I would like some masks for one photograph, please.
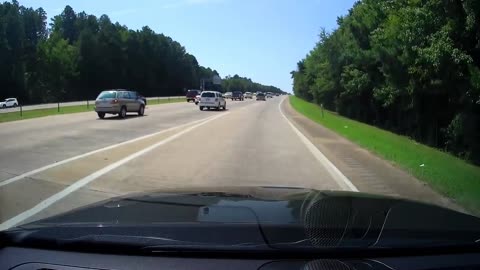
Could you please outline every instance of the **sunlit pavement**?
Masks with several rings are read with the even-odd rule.
[[[424,198],[449,207],[449,202],[407,175],[403,184],[394,183],[402,172],[371,155],[361,156],[357,147],[333,134],[319,132],[316,137],[311,135],[316,131],[300,116],[294,113],[281,96],[265,101],[227,101],[227,111],[200,111],[196,105],[184,103],[150,106],[145,117],[131,116],[124,120],[113,118],[99,120],[94,113],[84,113],[44,118],[1,124],[0,175],[0,227],[5,228],[52,215],[115,196],[136,192],[144,192],[192,186],[288,186],[332,190],[361,191],[420,199]],[[343,150],[335,152],[331,147],[338,142],[342,143]],[[363,161],[355,162],[359,157]]]

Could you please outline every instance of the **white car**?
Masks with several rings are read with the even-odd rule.
[[[231,100],[232,96],[232,92],[227,92],[224,94],[224,98],[230,98]]]
[[[245,92],[244,94],[244,98],[247,99],[247,98],[252,99],[253,98],[253,94],[250,92]]]
[[[214,91],[203,91],[201,95],[199,104],[199,108],[202,112],[204,108],[210,109],[214,108],[218,110],[221,108],[224,110],[226,109],[226,101],[222,94],[220,92]]]
[[[8,98],[6,99],[2,102],[0,102],[0,108],[15,107],[19,106],[18,105],[18,102],[16,98]]]

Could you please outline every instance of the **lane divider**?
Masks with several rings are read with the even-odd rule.
[[[352,191],[358,192],[359,191],[351,181],[330,161],[310,140],[296,127],[290,121],[283,112],[282,107],[283,102],[289,97],[287,97],[280,102],[278,106],[280,113],[293,130],[299,137],[301,141],[305,144],[308,149],[313,155],[325,168],[331,176],[336,182],[343,190]]]
[[[60,161],[53,163],[31,171],[27,172],[0,182],[0,187],[4,186],[38,173],[57,166],[89,156],[95,154],[118,147],[135,142],[168,132],[177,129],[187,126],[195,124],[207,120],[212,117],[208,117],[198,120],[197,120],[180,125],[163,130],[153,133],[149,134],[116,144],[111,145],[106,147],[95,150],[79,155]]]
[[[203,121],[181,131],[163,140],[122,159],[99,170],[73,183],[66,188],[44,200],[32,208],[13,217],[0,224],[0,231],[5,230],[20,223],[45,209],[65,197],[88,184],[103,175],[134,159],[151,151],[160,146],[168,143],[193,130],[199,127],[226,115],[230,112],[226,112],[216,116],[210,117]]]

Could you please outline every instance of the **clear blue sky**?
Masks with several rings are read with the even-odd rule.
[[[292,81],[289,73],[296,68],[296,63],[310,51],[318,40],[318,35],[322,27],[332,31],[336,26],[336,18],[347,13],[356,0],[183,0],[160,0],[154,1],[140,0],[130,1],[108,0],[19,0],[20,4],[29,7],[43,7],[50,18],[60,13],[68,3],[77,12],[84,11],[89,14],[100,15],[107,14],[113,22],[117,21],[131,29],[139,29],[146,24],[157,33],[164,33],[182,44],[188,52],[194,55],[200,64],[217,70],[222,76],[238,74],[263,84],[273,85],[290,92],[292,87]]]

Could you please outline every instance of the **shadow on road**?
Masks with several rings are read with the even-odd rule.
[[[227,109],[223,110],[209,109],[202,109],[204,110],[200,112],[220,112],[229,111],[228,107]]]
[[[99,120],[104,120],[102,121],[109,120],[125,120],[139,118],[147,117],[149,115],[145,114],[143,116],[135,115],[134,114],[130,115],[127,114],[125,118],[121,118],[116,115],[107,116],[106,115],[104,119],[98,118],[96,119]]]

